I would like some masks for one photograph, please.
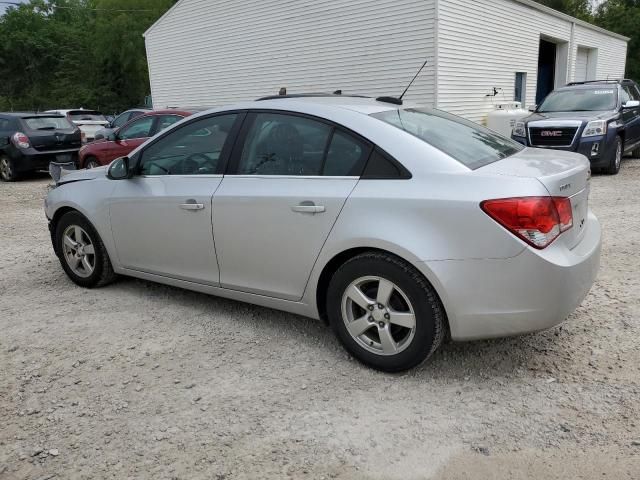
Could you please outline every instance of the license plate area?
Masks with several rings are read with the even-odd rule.
[[[55,157],[55,161],[61,163],[67,162],[71,162],[73,159],[73,157],[71,153],[66,153],[68,154],[57,154]]]

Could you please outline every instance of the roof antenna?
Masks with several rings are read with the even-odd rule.
[[[400,97],[396,98],[387,96],[388,97],[380,97],[376,99],[378,101],[395,104],[396,105],[403,105],[403,98],[410,88],[411,88],[415,81],[427,65],[429,60],[425,60],[424,64],[420,68],[409,84],[403,92]]]

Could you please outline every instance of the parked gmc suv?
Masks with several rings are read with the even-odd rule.
[[[601,80],[597,81],[576,82],[555,90],[527,117],[515,124],[512,135],[513,139],[527,146],[579,152],[590,160],[593,170],[602,170],[610,174],[618,174],[623,154],[633,152],[635,157],[640,157],[640,89],[636,83],[631,80]]]

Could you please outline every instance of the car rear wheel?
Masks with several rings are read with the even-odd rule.
[[[108,254],[100,237],[88,220],[77,211],[65,213],[57,224],[55,233],[56,251],[63,268],[71,280],[82,287],[89,288],[103,286],[114,280],[115,276]]]
[[[12,182],[18,180],[18,175],[15,169],[13,162],[10,158],[5,155],[0,156],[0,180],[7,182]]]
[[[440,346],[444,337],[445,325],[445,315],[444,310],[434,289],[415,268],[394,256],[382,253],[370,252],[358,256],[348,261],[340,267],[331,280],[327,296],[327,311],[332,328],[347,350],[355,357],[369,366],[382,371],[395,372],[409,369],[423,362]]]
[[[85,162],[85,167],[86,169],[90,169],[97,168],[101,166],[97,159],[94,157],[89,157]]]
[[[622,138],[617,135],[614,151],[608,167],[605,172],[611,175],[615,175],[619,173],[623,155],[624,150]]]

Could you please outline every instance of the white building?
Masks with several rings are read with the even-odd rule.
[[[373,96],[399,95],[425,60],[430,62],[407,96],[406,100],[434,106],[480,122],[491,109],[493,102],[518,99],[526,106],[532,106],[554,88],[575,80],[623,77],[628,39],[527,0],[267,0],[253,1],[231,0],[181,0],[145,33],[152,94],[155,107],[179,107],[214,106],[276,94],[281,87],[287,87],[289,93],[342,91]],[[495,88],[502,89],[496,98],[486,96]]]

